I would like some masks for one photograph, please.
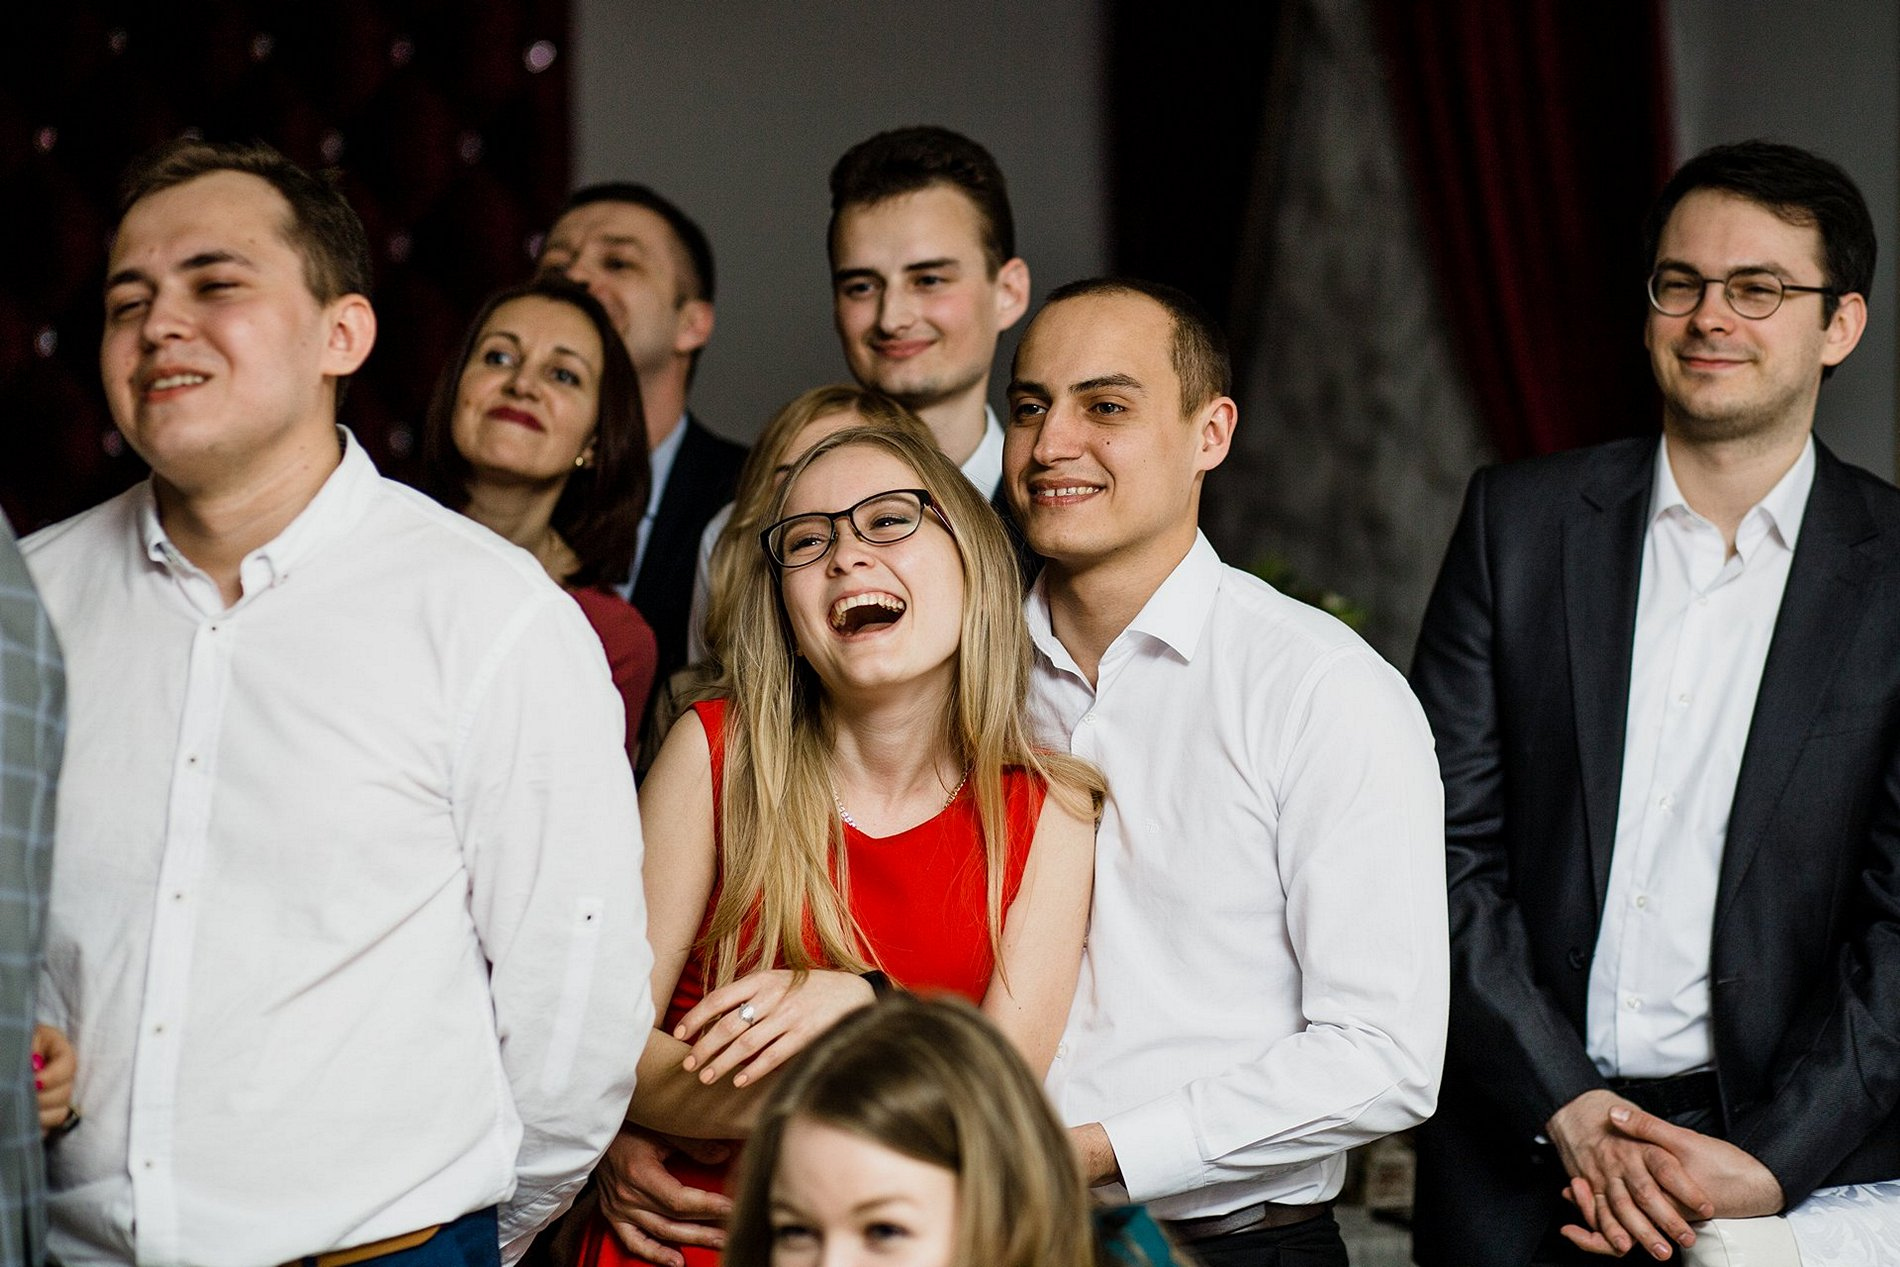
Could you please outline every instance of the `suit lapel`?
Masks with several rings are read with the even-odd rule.
[[[1860,619],[1862,606],[1856,595],[1868,572],[1868,558],[1855,547],[1878,532],[1845,467],[1817,441],[1814,481],[1764,667],[1732,803],[1716,899],[1717,927],[1764,840],[1767,825],[1798,759],[1810,727]]]
[[[1602,450],[1602,460],[1579,488],[1579,501],[1563,526],[1564,599],[1574,712],[1588,842],[1598,913],[1602,907],[1614,841],[1623,759],[1636,605],[1646,520],[1654,474],[1655,441],[1630,441]]]

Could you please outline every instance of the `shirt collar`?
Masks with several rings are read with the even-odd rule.
[[[346,427],[336,427],[343,449],[340,463],[309,502],[277,537],[249,553],[240,564],[240,580],[246,593],[284,581],[295,567],[355,525],[365,510],[381,478],[370,458]],[[147,556],[174,571],[198,571],[172,543],[160,520],[152,479],[143,484],[138,509],[138,529]]]
[[[986,403],[984,433],[976,449],[960,468],[962,473],[985,498],[993,498],[1001,482],[1005,439],[1000,423],[992,408]]]
[[[1792,551],[1796,544],[1813,484],[1816,463],[1814,439],[1810,434],[1797,460],[1765,496],[1744,516],[1742,528],[1737,533],[1738,550],[1746,554],[1741,545],[1743,538],[1759,539],[1758,533],[1772,529],[1787,549]],[[1659,441],[1649,520],[1652,524],[1666,512],[1679,509],[1686,513],[1696,513],[1687,504],[1673,475],[1665,441]],[[1755,522],[1762,526],[1751,532]]]
[[[1132,631],[1160,641],[1173,650],[1183,661],[1191,661],[1213,609],[1225,567],[1211,543],[1198,529],[1191,549],[1156,590],[1117,641]],[[1048,569],[1044,569],[1025,600],[1025,616],[1033,642],[1054,665],[1074,669],[1074,660],[1053,633],[1047,589]]]
[[[675,426],[665,439],[650,451],[650,476],[649,499],[645,514],[648,519],[656,516],[671,469],[681,449],[686,432],[689,415],[684,411]]]

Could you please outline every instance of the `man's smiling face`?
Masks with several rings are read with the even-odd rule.
[[[1856,343],[1864,302],[1857,296],[1847,298],[1827,323],[1821,320],[1823,296],[1801,292],[1787,292],[1779,309],[1766,318],[1750,319],[1737,314],[1718,285],[1705,286],[1697,307],[1685,316],[1672,317],[1650,310],[1644,338],[1665,404],[1665,422],[1672,431],[1692,439],[1725,440],[1807,426],[1811,418],[1823,368],[1843,361]],[[1820,233],[1811,225],[1790,223],[1759,203],[1715,189],[1699,189],[1685,196],[1670,214],[1659,241],[1655,266],[1683,269],[1714,281],[1739,271],[1763,271],[1790,285],[1825,286]]]
[[[108,261],[100,371],[114,419],[132,447],[169,483],[185,489],[244,470],[334,422],[334,378],[355,371],[369,346],[338,347],[336,313],[342,305],[366,306],[360,296],[345,296],[326,306],[311,292],[303,253],[289,240],[290,205],[265,179],[244,172],[217,171],[153,193],[132,206],[117,232]]]
[[[992,277],[984,250],[980,212],[968,196],[950,185],[938,184],[871,203],[846,206],[838,215],[832,242],[834,318],[848,365],[859,383],[890,395],[914,409],[924,409],[981,385],[990,372],[999,333],[1020,318],[1027,301],[1026,269],[1020,260],[1005,261]]]
[[[1232,422],[1210,423],[1210,415],[1232,405],[1221,396],[1188,413],[1183,407],[1181,382],[1173,363],[1173,318],[1164,306],[1141,294],[1113,292],[1084,295],[1049,305],[1034,319],[1021,344],[1008,394],[1010,418],[1005,447],[1005,487],[1031,548],[1070,573],[1150,554],[1173,564],[1193,541],[1202,474],[1225,457]]]

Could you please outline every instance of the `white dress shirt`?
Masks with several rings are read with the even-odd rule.
[[[1201,538],[1102,658],[1094,690],[1052,631],[1044,574],[1025,603],[1038,654],[1032,700],[1040,736],[1098,764],[1110,789],[1098,835],[1091,925],[1078,992],[1048,1085],[1065,1122],[1104,1124],[1126,1183],[1110,1195],[1151,1203],[1167,1219],[1221,1214],[1261,1200],[1300,1204],[1334,1198],[1343,1184],[1345,1150],[1419,1123],[1434,1110],[1444,1050],[1449,989],[1442,790],[1429,727],[1403,679],[1341,623],[1224,564]]]
[[[627,579],[615,588],[621,597],[630,602],[633,589],[636,583],[672,468],[682,447],[687,428],[688,414],[683,412],[672,431],[649,454],[650,483],[648,501],[637,528],[635,556]]]
[[[350,438],[338,469],[284,532],[241,562],[242,598],[227,610],[215,582],[178,553],[161,526],[149,482],[27,540],[26,555],[67,654],[71,688],[41,1015],[73,1038],[84,1124],[49,1147],[53,1252],[63,1262],[257,1267],[401,1234],[501,1202],[501,1240],[518,1257],[529,1234],[564,1207],[622,1120],[650,1013],[638,814],[623,744],[624,716],[598,640],[578,608],[521,549],[380,475]]]
[[[700,539],[688,628],[688,664],[706,660],[710,650],[705,641],[705,626],[710,604],[710,563],[716,544],[734,512],[736,503],[729,502],[716,512],[703,531]],[[986,499],[993,498],[1001,481],[1004,440],[1004,433],[993,410],[986,405],[986,426],[984,436],[978,447],[959,469]]]
[[[1605,1076],[1661,1077],[1711,1066],[1709,967],[1715,899],[1731,807],[1763,669],[1814,475],[1815,457],[1811,438],[1796,463],[1739,524],[1732,558],[1719,528],[1686,505],[1660,442],[1640,575],[1618,816],[1603,912],[1587,993],[1587,1051]]]

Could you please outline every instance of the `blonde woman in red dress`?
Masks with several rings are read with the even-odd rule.
[[[1094,815],[1103,787],[1092,766],[1030,747],[1023,710],[1030,660],[1014,557],[1000,519],[933,444],[899,433],[856,427],[820,441],[786,478],[737,603],[728,649],[733,696],[697,706],[672,731],[642,789],[654,998],[663,1018],[643,1052],[630,1123],[664,1135],[737,1140],[746,1134],[774,1069],[875,993],[864,973],[881,973],[902,989],[959,994],[978,1004],[1040,1077],[1051,1065],[1076,981],[1091,889]],[[589,1265],[676,1259],[632,1224],[618,1198],[615,1151],[652,1146],[625,1134],[610,1152],[581,1260]],[[719,1187],[722,1168],[693,1166],[680,1154],[671,1165],[684,1183]],[[716,1263],[714,1249],[685,1246],[687,1264]]]

